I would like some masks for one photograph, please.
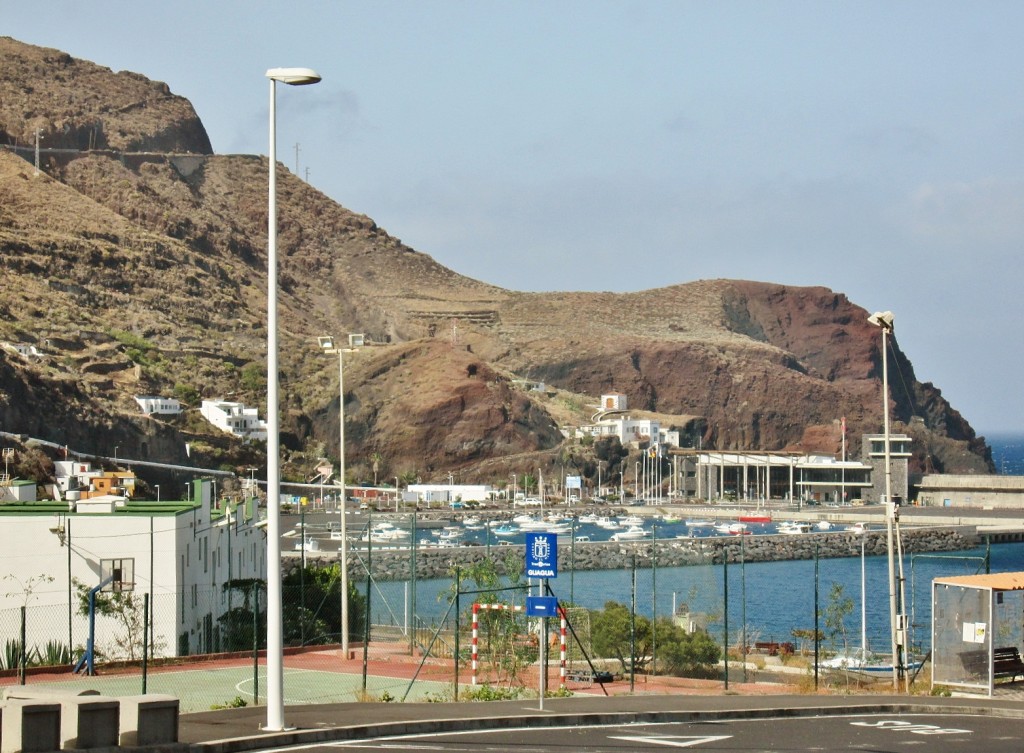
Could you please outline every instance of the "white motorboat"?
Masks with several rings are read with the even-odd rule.
[[[642,526],[644,523],[644,519],[637,515],[630,515],[619,520],[620,524],[628,526]]]
[[[806,522],[801,522],[787,521],[778,525],[778,532],[784,534],[803,534],[811,532],[811,524]]]
[[[857,522],[846,528],[847,531],[856,534],[861,534],[865,533],[868,529],[868,524],[861,522]]]
[[[491,530],[494,535],[502,537],[513,536],[519,533],[519,529],[517,526],[506,523]]]
[[[647,537],[649,533],[639,526],[632,526],[624,530],[620,530],[611,535],[611,541],[621,541],[638,540]]]

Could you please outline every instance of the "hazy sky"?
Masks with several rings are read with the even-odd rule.
[[[707,278],[735,278],[830,287],[871,311],[890,309],[896,314],[896,336],[922,381],[934,382],[980,433],[1023,429],[1024,268],[1018,259],[1024,240],[1024,2],[760,1],[537,2],[435,1],[149,2],[0,0],[0,34],[159,80],[193,103],[218,153],[267,153],[267,67],[312,66],[324,77],[320,86],[278,89],[278,159],[297,172],[327,194],[453,270],[506,288],[534,291],[581,290],[633,291]]]

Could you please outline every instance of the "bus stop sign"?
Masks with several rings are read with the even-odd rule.
[[[525,535],[526,553],[526,577],[557,578],[557,535],[553,533],[541,532],[530,532]]]

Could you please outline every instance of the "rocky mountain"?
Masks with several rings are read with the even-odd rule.
[[[411,476],[504,482],[509,474],[567,465],[587,469],[587,451],[560,429],[589,421],[603,392],[622,392],[636,412],[648,412],[705,447],[837,451],[839,416],[845,416],[852,436],[881,430],[880,337],[863,310],[838,292],[744,281],[705,280],[632,294],[511,292],[458,274],[392,237],[369,218],[349,211],[278,165],[280,358],[286,474],[301,479],[321,456],[337,456],[338,361],[317,348],[317,335],[364,332],[371,345],[345,356],[346,459],[356,478]],[[217,434],[191,410],[172,422],[142,418],[132,396],[172,393],[194,404],[202,397],[238,400],[265,408],[267,162],[263,157],[213,155],[204,127],[187,101],[137,74],[115,72],[61,53],[0,37],[0,236],[4,281],[0,296],[0,341],[33,344],[44,355],[23,357],[0,349],[0,427],[110,456],[116,446],[121,456],[241,468],[259,462],[259,449]],[[914,435],[918,469],[971,472],[992,469],[987,446],[933,385],[917,381],[910,360],[897,348],[891,361],[894,428]],[[41,147],[41,172],[33,168],[36,133]],[[544,383],[544,391],[524,389],[524,382]]]

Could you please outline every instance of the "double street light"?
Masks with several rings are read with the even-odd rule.
[[[310,68],[271,68],[265,74],[269,81],[269,167],[267,325],[267,603],[267,731],[284,730],[283,632],[280,524],[280,438],[278,358],[277,285],[276,122],[276,82],[292,85],[306,85],[318,83],[322,77]]]
[[[344,365],[343,355],[347,352],[355,352],[359,348],[338,346],[332,337],[322,336],[317,339],[324,354],[338,354],[339,376],[339,476],[341,488],[340,523],[341,533],[340,559],[341,563],[341,649],[344,660],[349,658],[349,617],[348,594],[348,541],[346,515],[346,499],[345,482],[346,478],[345,457],[344,394]],[[350,336],[350,346],[354,336]]]

